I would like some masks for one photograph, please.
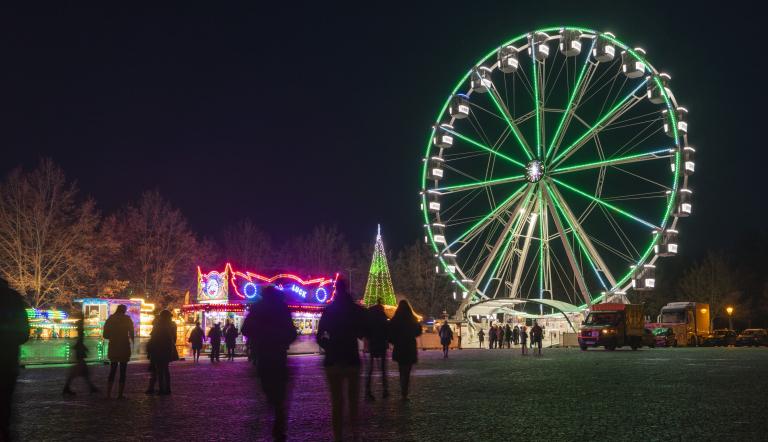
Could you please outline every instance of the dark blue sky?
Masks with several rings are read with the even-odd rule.
[[[399,247],[420,237],[422,224],[418,209],[419,169],[425,138],[437,111],[459,77],[482,55],[506,39],[538,27],[569,24],[614,32],[621,40],[646,49],[651,63],[672,75],[672,85],[679,102],[690,109],[690,142],[697,147],[695,216],[683,222],[681,244],[694,256],[708,247],[728,247],[735,237],[763,229],[765,206],[765,37],[760,14],[732,1],[720,10],[676,2],[571,2],[567,6],[538,1],[521,7],[520,2],[452,2],[335,6],[322,2],[270,10],[257,7],[237,9],[210,3],[208,8],[124,9],[87,9],[57,5],[43,10],[3,10],[0,46],[2,54],[0,116],[1,174],[20,164],[31,167],[40,156],[50,156],[109,212],[149,189],[158,189],[185,213],[196,230],[210,236],[230,222],[248,216],[280,239],[322,223],[339,225],[355,244],[372,240],[377,222],[382,222],[389,247]]]

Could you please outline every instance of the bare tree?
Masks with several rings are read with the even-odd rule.
[[[451,316],[458,307],[459,303],[454,298],[452,285],[447,277],[435,272],[436,261],[434,257],[434,252],[423,242],[417,240],[414,244],[405,247],[398,255],[392,266],[392,273],[393,283],[397,295],[406,297],[410,301],[417,312],[439,318],[445,310]],[[461,295],[460,293],[456,293],[458,299]]]
[[[143,194],[135,205],[128,205],[119,216],[119,229],[123,242],[120,264],[121,272],[129,282],[129,291],[165,305],[179,302],[189,287],[189,275],[193,273],[195,256],[199,244],[189,227],[186,219],[180,211],[174,208],[155,190]]]
[[[698,262],[685,271],[679,282],[679,288],[687,299],[710,304],[710,325],[723,314],[726,305],[734,302],[739,298],[738,283],[735,271],[726,257],[722,252],[714,252],[710,251],[704,259]]]
[[[48,159],[42,159],[36,169],[27,172],[19,168],[10,173],[0,188],[0,274],[14,287],[26,296],[31,305],[36,307],[69,303],[75,294],[85,287],[95,272],[94,260],[95,252],[100,245],[97,229],[100,218],[91,199],[79,199],[77,185],[67,181],[63,170]]]
[[[230,262],[242,268],[253,270],[261,270],[273,266],[274,260],[271,241],[269,235],[260,229],[249,219],[243,219],[234,224],[227,227],[223,232],[222,237],[224,256],[227,262]]]

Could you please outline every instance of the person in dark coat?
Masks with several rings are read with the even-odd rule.
[[[449,325],[447,321],[445,321],[439,330],[439,334],[441,345],[442,346],[444,359],[448,357],[449,347],[452,341],[453,337],[453,332]]]
[[[237,327],[233,323],[229,323],[224,332],[225,343],[227,351],[227,358],[230,362],[234,360],[236,345],[236,340],[239,334]]]
[[[412,366],[417,362],[417,354],[416,337],[420,336],[422,332],[421,326],[418,321],[409,303],[405,300],[401,300],[390,323],[389,332],[389,340],[393,345],[393,360],[398,362],[400,375],[401,397],[402,401],[408,401],[410,374]]]
[[[275,441],[286,441],[286,412],[287,390],[289,379],[287,363],[287,352],[291,343],[296,339],[297,335],[289,309],[285,304],[280,293],[275,287],[267,286],[262,290],[262,300],[253,306],[242,326],[243,334],[247,338],[257,366],[257,374],[260,379],[262,389],[267,399],[268,404],[272,407],[274,415],[272,434]]]
[[[512,330],[508,323],[506,324],[504,328],[504,342],[506,346],[506,348],[511,348]]]
[[[123,398],[125,384],[127,365],[128,361],[130,360],[134,338],[134,325],[132,320],[126,313],[127,307],[121,304],[117,306],[116,312],[109,316],[104,325],[103,332],[103,337],[109,340],[108,351],[107,355],[110,362],[110,370],[108,378],[107,394],[107,398],[110,398],[115,376],[119,365],[120,373],[118,389],[118,398]]]
[[[481,328],[478,332],[479,343],[479,347],[482,348],[483,348],[484,342],[485,331]]]
[[[531,330],[531,342],[538,350],[538,355],[541,356],[542,352],[542,347],[543,331],[542,327],[538,325],[537,321],[534,321],[534,324]]]
[[[489,339],[489,349],[493,349],[495,347],[496,335],[496,326],[492,325],[489,329],[488,335]]]
[[[0,278],[0,440],[7,441],[11,440],[10,422],[11,418],[11,409],[19,366],[19,347],[29,339],[29,325],[25,309],[27,306],[21,295],[10,287],[4,279]]]
[[[522,326],[520,330],[520,335],[521,347],[522,355],[526,355],[527,354],[527,350],[526,345],[527,345],[528,335],[527,330],[525,326]]]
[[[514,345],[518,345],[520,336],[520,329],[518,325],[515,325],[512,331],[512,335],[513,343]]]
[[[210,352],[210,356],[211,362],[216,361],[217,363],[220,359],[220,348],[222,336],[222,331],[219,323],[217,323],[208,331],[208,337],[210,341],[211,348]]]
[[[189,336],[188,341],[191,345],[192,350],[193,354],[193,358],[194,362],[198,362],[203,345],[203,342],[205,338],[204,332],[200,325],[200,321],[197,321],[194,327]]]
[[[387,340],[387,329],[389,320],[385,314],[381,298],[377,303],[369,308],[367,312],[367,335],[370,359],[369,360],[366,381],[365,393],[366,399],[371,401],[375,399],[371,391],[372,375],[376,359],[380,359],[383,390],[383,399],[389,396],[386,364],[388,343]]]
[[[354,437],[358,437],[357,419],[358,419],[360,362],[358,346],[358,340],[364,337],[366,330],[366,312],[362,307],[355,303],[347,289],[346,280],[340,279],[336,281],[334,301],[324,310],[318,325],[317,342],[325,352],[324,365],[331,396],[332,414],[332,423],[334,439],[338,441],[342,441],[344,397],[344,390],[346,386],[348,395],[347,399],[349,411],[350,426]]]
[[[85,361],[88,351],[84,343],[84,328],[83,321],[82,319],[77,322],[77,331],[78,335],[76,341],[72,346],[72,351],[74,354],[77,362],[69,370],[63,390],[63,395],[68,396],[75,395],[75,393],[70,387],[73,380],[78,377],[83,377],[89,388],[91,393],[96,393],[99,389],[95,386],[90,378],[88,367]]]
[[[159,394],[164,395],[171,394],[169,364],[174,361],[179,359],[176,347],[177,329],[175,322],[173,322],[171,313],[167,310],[163,310],[154,325],[150,337],[150,358],[155,372],[155,376],[159,384]]]

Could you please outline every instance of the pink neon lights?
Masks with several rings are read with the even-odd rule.
[[[270,284],[282,279],[287,279],[292,280],[304,287],[309,286],[313,286],[316,288],[310,292],[313,297],[316,289],[326,286],[332,287],[331,293],[326,298],[324,304],[332,303],[336,293],[336,282],[340,274],[336,273],[335,278],[328,278],[322,277],[305,280],[297,275],[286,273],[282,273],[269,277],[248,271],[244,272],[236,271],[232,268],[231,264],[227,263],[223,272],[213,271],[203,274],[200,267],[197,267],[198,273],[198,285],[200,286],[203,279],[207,279],[209,275],[220,275],[224,281],[228,279],[236,295],[242,299],[248,299],[245,295],[239,291],[239,286],[238,279],[243,279],[249,283],[258,282],[262,284]]]

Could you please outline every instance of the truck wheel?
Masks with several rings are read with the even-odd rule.
[[[580,345],[580,349],[583,351],[587,351],[587,348],[589,348],[585,345]]]

